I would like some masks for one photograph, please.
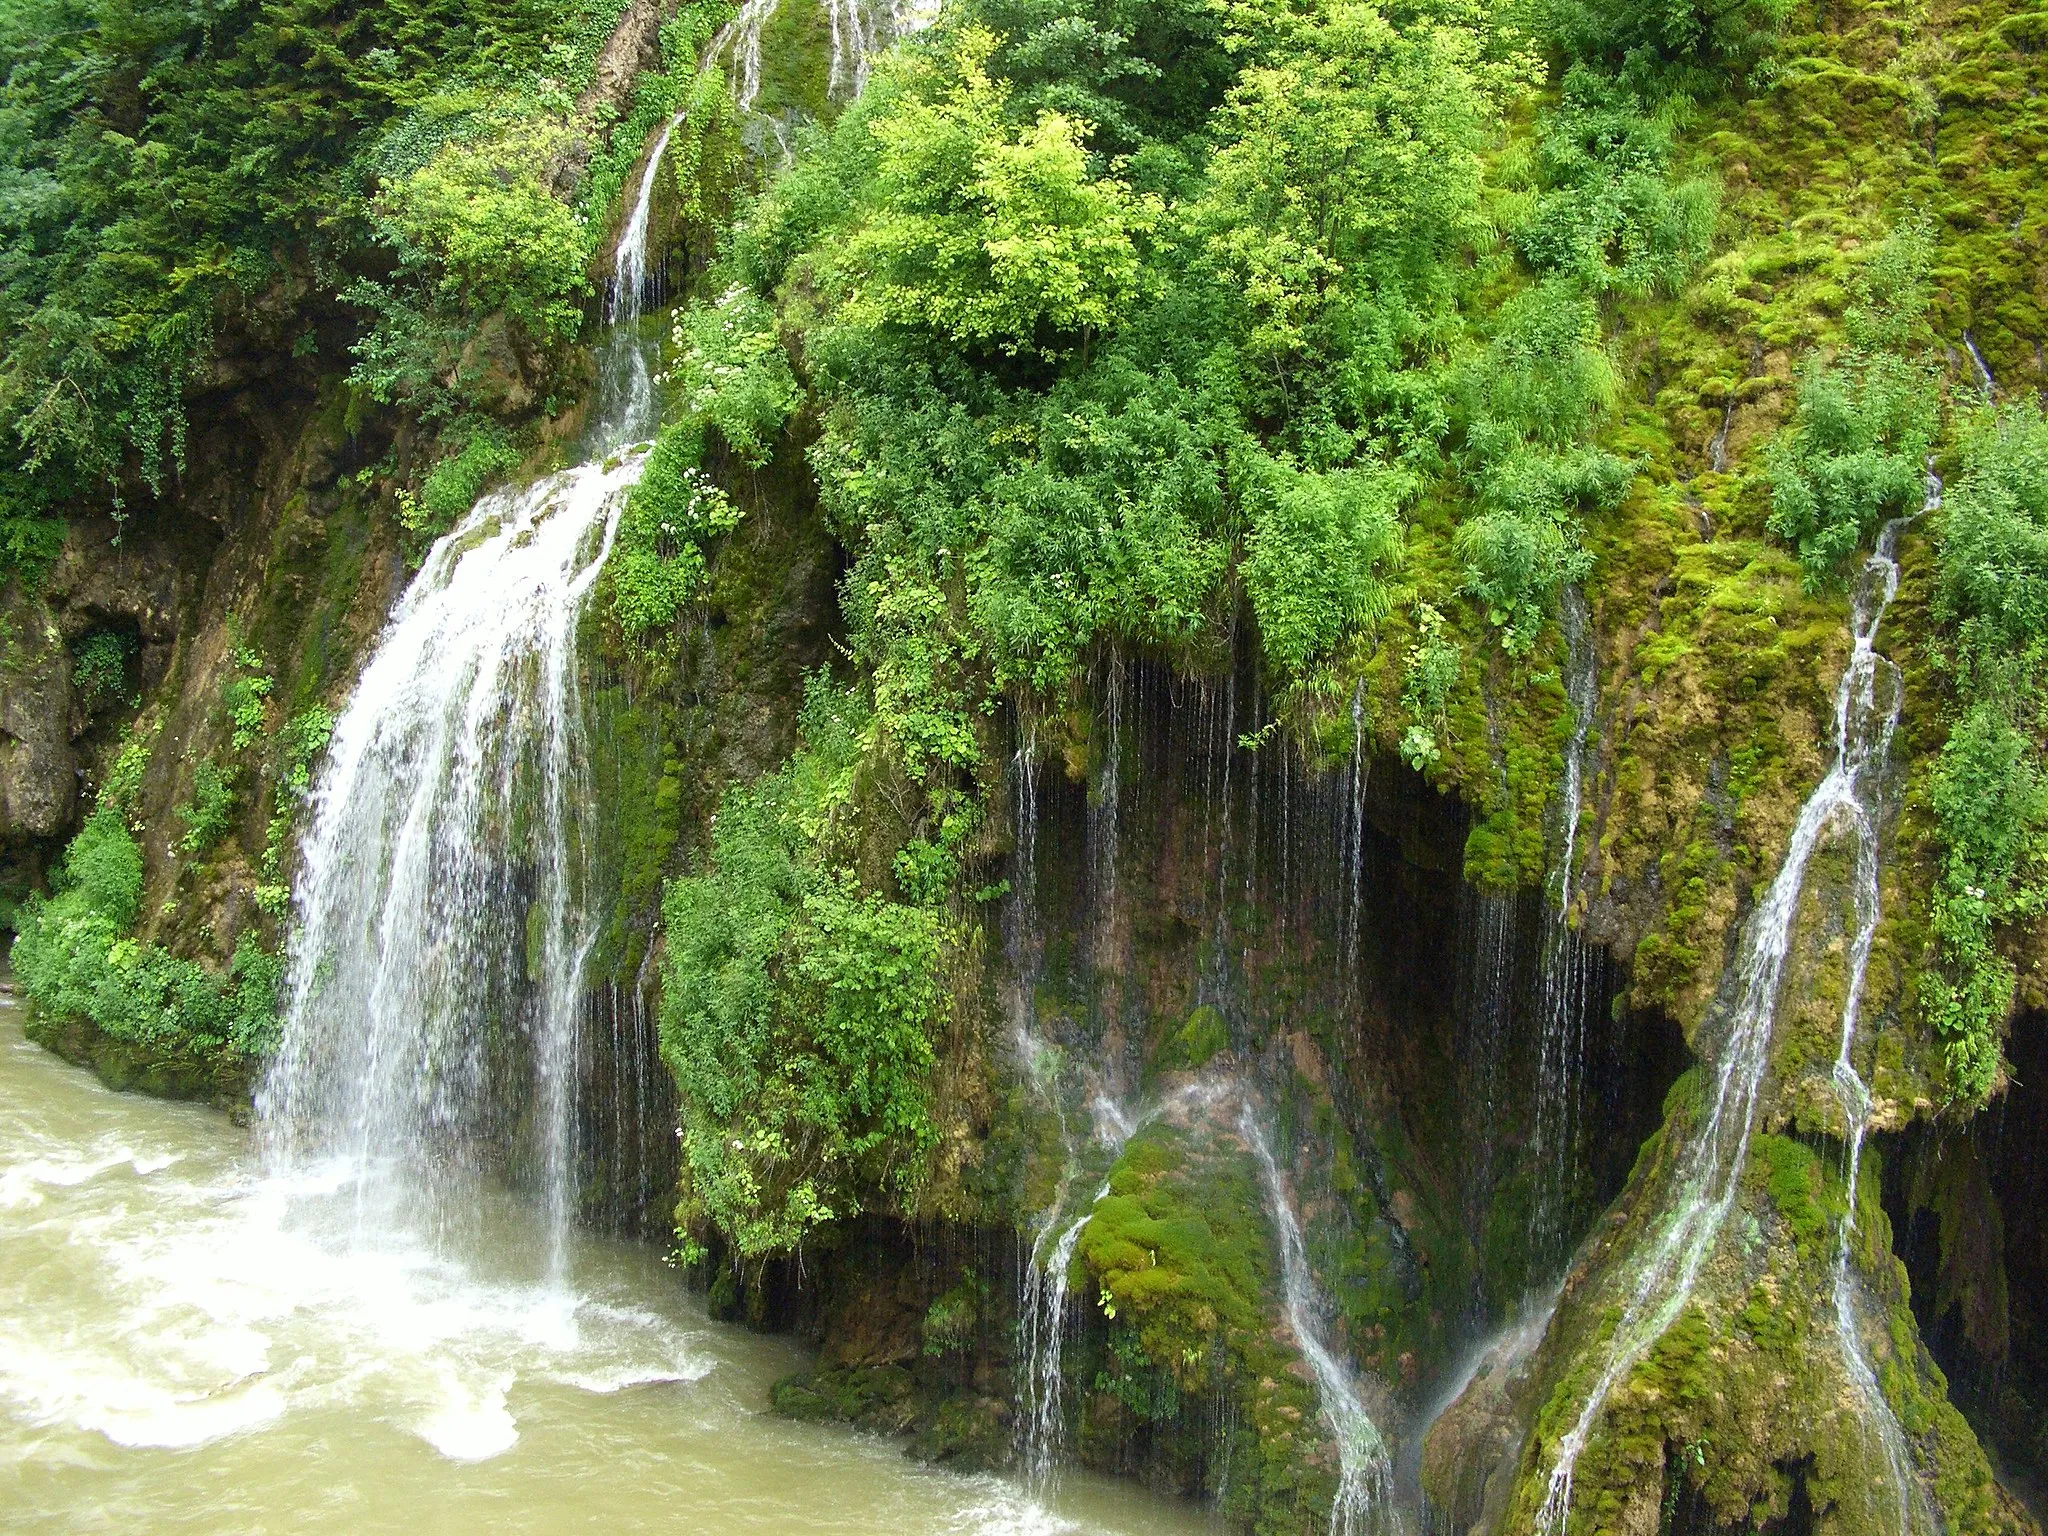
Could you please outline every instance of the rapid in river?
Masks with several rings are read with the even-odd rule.
[[[902,1456],[899,1442],[781,1420],[764,1411],[769,1384],[805,1363],[793,1344],[713,1322],[649,1246],[573,1234],[561,1284],[552,1284],[530,1203],[483,1188],[461,1244],[354,1246],[346,1169],[267,1176],[247,1134],[214,1110],[117,1093],[25,1040],[11,994],[0,998],[0,1529],[27,1532],[557,1532],[1112,1533],[1153,1536],[1211,1528],[1202,1513],[1075,1470],[1049,1506],[1030,1501],[1014,1482],[922,1469]]]

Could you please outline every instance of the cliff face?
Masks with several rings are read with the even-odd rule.
[[[1086,393],[1112,325],[963,340],[897,312],[871,333],[912,356],[917,430],[888,441],[876,384],[834,320],[882,302],[833,263],[876,229],[803,222],[918,203],[908,182],[861,182],[869,146],[802,136],[842,108],[821,19],[794,5],[770,27],[762,110],[692,118],[662,164],[649,255],[678,303],[671,430],[738,510],[674,613],[642,623],[628,571],[599,583],[580,645],[608,907],[581,1081],[585,1215],[676,1241],[720,1314],[811,1335],[819,1366],[775,1390],[779,1411],[908,1433],[915,1455],[1045,1479],[1063,1456],[1205,1498],[1257,1531],[1319,1531],[1403,1499],[1456,1532],[2036,1530],[2011,1492],[2042,1476],[2041,1062],[2043,945],[2024,919],[1999,931],[2018,986],[1998,1091],[1981,1111],[1959,1086],[1919,982],[1943,961],[1931,914],[1946,858],[1935,777],[1956,713],[1957,620],[1942,605],[1936,519],[1907,524],[1873,651],[1897,667],[1897,727],[1793,890],[1749,1097],[1725,1097],[1755,937],[1811,796],[1844,747],[1836,686],[1856,651],[1851,594],[1812,579],[1774,517],[1778,443],[1804,423],[1800,371],[1849,350],[1886,232],[1931,220],[1923,380],[1950,402],[1928,449],[1949,477],[1976,394],[2021,401],[2043,391],[2038,19],[2020,7],[1794,7],[1767,69],[1660,109],[1653,181],[1719,189],[1709,239],[1678,279],[1593,292],[1579,335],[1608,381],[1580,447],[1620,465],[1614,487],[1571,493],[1578,562],[1525,612],[1486,594],[1465,519],[1502,493],[1477,419],[1433,489],[1399,491],[1400,585],[1300,674],[1281,662],[1288,613],[1259,603],[1260,484],[1367,442],[1375,421],[1302,426],[1286,388],[1191,447],[1140,386],[1216,365],[1171,347]],[[15,899],[38,886],[95,804],[112,806],[140,848],[137,996],[220,1023],[115,1036],[78,1010],[45,1009],[37,1030],[118,1082],[241,1104],[268,1047],[258,999],[282,941],[295,815],[321,740],[423,543],[429,469],[483,454],[467,491],[572,453],[578,415],[544,398],[583,364],[515,341],[502,311],[471,330],[458,358],[490,420],[455,446],[273,341],[230,352],[190,411],[188,466],[172,494],[123,520],[79,515],[47,570],[7,587],[0,702],[0,825]],[[1165,577],[1051,663],[1002,651],[1018,609],[980,602],[990,569],[1108,549],[1090,581],[1212,558],[1165,514],[1116,566],[1142,494],[1201,482],[1200,460],[1232,511],[1198,619],[1172,629]],[[1459,228],[1479,307],[1549,279],[1528,212],[1563,183],[1566,140],[1651,129],[1552,129],[1565,87],[1541,70],[1509,87],[1473,158],[1504,242]],[[630,6],[597,55],[581,118],[626,117],[603,174],[638,177],[632,142],[681,99],[634,94],[660,59],[658,8]],[[731,959],[770,989],[748,1094],[707,1066],[700,961]],[[1118,185],[1078,183],[1160,241],[1168,203],[1216,217],[1163,133]],[[1062,529],[1080,464],[1111,490],[1052,554],[1018,531],[911,527],[905,507],[1015,505]],[[911,103],[962,113],[990,67],[1037,91],[1030,60],[980,55],[944,93],[909,69],[849,122]],[[757,954],[709,920],[747,902],[784,925]],[[602,133],[558,148],[563,197],[578,196]],[[729,1141],[791,1083],[820,1101]],[[911,1018],[913,1071],[862,1052]],[[1396,496],[1356,465],[1330,505]],[[1088,610],[1048,576],[1033,614]],[[1392,562],[1366,529],[1343,560]],[[734,872],[768,850],[768,895]],[[1740,1149],[1700,1155],[1739,1111]],[[1850,1117],[1838,1057],[1871,1097]],[[774,188],[726,238],[736,197]],[[1520,366],[1489,330],[1481,368]],[[1172,115],[1148,97],[1115,132]],[[685,559],[665,522],[647,559]],[[1000,451],[1035,461],[969,482]],[[1435,399],[1453,418],[1485,379]]]

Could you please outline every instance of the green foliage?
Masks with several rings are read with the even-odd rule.
[[[942,1357],[948,1354],[964,1354],[974,1345],[990,1302],[990,1286],[974,1268],[965,1269],[956,1284],[937,1297],[927,1309],[922,1325],[923,1353],[928,1357]]]
[[[1435,734],[1445,723],[1449,700],[1459,681],[1463,667],[1462,655],[1454,639],[1447,635],[1443,614],[1427,603],[1417,605],[1417,640],[1406,655],[1403,676],[1403,705],[1410,719],[1400,743],[1401,755],[1418,772],[1437,762],[1442,755]]]
[[[685,1227],[713,1224],[745,1255],[787,1250],[817,1224],[856,1212],[871,1188],[905,1207],[914,1203],[935,1138],[927,1105],[933,1035],[943,1007],[936,970],[947,935],[939,912],[864,892],[832,856],[870,724],[867,711],[820,676],[807,689],[801,748],[781,771],[729,792],[716,818],[711,851],[699,873],[670,883],[663,906],[667,948],[661,1019],[662,1050],[680,1089],[685,1196],[678,1218]]]
[[[132,926],[141,902],[143,871],[140,849],[113,807],[101,807],[88,818],[66,851],[58,891],[72,893],[75,909],[104,918],[118,930]]]
[[[275,1005],[283,965],[250,935],[243,935],[224,975],[126,936],[139,908],[143,883],[141,852],[116,808],[105,804],[88,819],[65,853],[51,898],[32,897],[23,909],[11,961],[25,993],[38,1010],[57,1018],[86,1018],[116,1039],[185,1051],[258,1055],[274,1048],[277,1028]]]
[[[1398,566],[1402,552],[1402,533],[1396,510],[1413,483],[1398,471],[1355,469],[1308,475],[1270,461],[1250,481],[1247,553],[1241,569],[1268,661],[1285,677],[1300,676],[1346,634],[1378,623],[1390,609],[1391,598],[1383,576]]]
[[[231,747],[234,753],[241,754],[254,744],[264,727],[267,715],[267,702],[274,690],[274,679],[264,671],[261,656],[245,647],[236,647],[231,657],[236,672],[223,688],[223,701],[231,729]]]
[[[1773,489],[1770,529],[1797,547],[1809,591],[1839,587],[1863,544],[1883,520],[1914,510],[1922,502],[1926,462],[1938,425],[1936,376],[1918,356],[1926,337],[1927,273],[1934,249],[1925,224],[1904,224],[1889,236],[1859,276],[1859,301],[1846,316],[1850,344],[1831,362],[1814,359],[1800,375],[1794,423],[1771,444],[1768,460]]]
[[[1737,83],[1768,58],[1791,5],[1789,0],[1598,0],[1545,0],[1540,12],[1542,28],[1567,57],[1595,64],[1643,89],[1680,89],[1702,94]]]
[[[1585,578],[1592,565],[1580,539],[1580,513],[1617,505],[1634,476],[1633,467],[1610,453],[1585,445],[1585,439],[1617,395],[1612,363],[1599,343],[1595,305],[1572,281],[1559,277],[1518,295],[1502,307],[1496,335],[1460,378],[1457,401],[1463,436],[1461,467],[1476,496],[1477,510],[1458,527],[1453,547],[1466,564],[1466,589],[1482,603],[1510,655],[1528,655],[1562,585]]]
[[[1634,296],[1676,289],[1704,258],[1711,239],[1717,202],[1713,186],[1699,179],[1674,183],[1669,177],[1683,102],[1675,99],[1648,111],[1629,90],[1583,66],[1574,66],[1566,75],[1558,108],[1545,122],[1538,149],[1542,188],[1526,226],[1516,232],[1516,242],[1535,269],[1571,276],[1588,294],[1615,291]]]
[[[277,793],[258,866],[261,879],[254,892],[259,907],[274,917],[282,917],[289,906],[289,890],[281,877],[295,817],[311,785],[312,765],[331,738],[336,716],[324,706],[313,706],[292,717],[278,734]]]
[[[119,750],[102,783],[97,805],[114,809],[125,819],[132,820],[138,812],[141,781],[149,762],[154,743],[156,727],[138,722],[124,733]]]
[[[775,326],[772,308],[743,287],[734,286],[714,301],[679,313],[671,339],[678,353],[671,373],[681,411],[716,428],[726,444],[747,464],[758,467],[768,462],[776,438],[798,401],[796,383]]]
[[[1949,491],[1939,520],[1938,612],[1955,626],[1953,665],[1961,710],[1933,772],[1932,797],[1942,857],[1931,906],[1940,964],[1920,976],[1920,1001],[1945,1042],[1951,1092],[1966,1103],[1982,1102],[2000,1080],[2002,1030],[2014,998],[2015,968],[1994,942],[2000,926],[2037,918],[2048,909],[2048,769],[2041,744],[2048,733],[2048,691],[2040,680],[2048,660],[2048,424],[2037,407],[2026,404],[1974,422],[1964,442],[1965,473]]]
[[[553,70],[587,71],[596,43],[568,41],[610,27],[602,6],[489,4],[482,0],[395,0],[369,7],[300,0],[222,10],[150,0],[10,0],[0,11],[0,203],[6,256],[0,267],[0,421],[11,450],[0,478],[0,552],[25,565],[47,558],[54,545],[51,512],[88,497],[119,502],[138,487],[153,493],[184,456],[183,392],[210,357],[226,321],[251,313],[257,295],[275,295],[268,323],[293,323],[293,291],[318,296],[302,279],[313,268],[342,278],[368,254],[368,230],[359,215],[360,153],[375,135],[431,98],[457,73],[499,92]],[[424,195],[406,203],[453,255],[468,260],[500,235],[461,218],[435,220]]]
[[[520,457],[500,427],[488,421],[470,419],[442,437],[456,440],[456,450],[436,464],[422,485],[417,504],[422,515],[410,531],[436,536],[448,530],[472,509],[490,479],[517,466]]]
[[[220,842],[232,826],[238,800],[237,771],[232,767],[224,768],[212,759],[202,760],[194,772],[192,800],[176,808],[176,813],[186,829],[176,846],[187,855],[204,855]]]
[[[621,517],[604,577],[610,586],[612,612],[627,636],[637,641],[671,627],[697,590],[705,572],[707,545],[736,527],[741,515],[738,508],[697,465],[702,443],[692,423],[667,427],[658,438]]]
[[[110,701],[117,701],[125,686],[133,644],[126,636],[109,630],[93,630],[83,637],[74,650],[73,691],[89,713]]]
[[[1386,430],[1389,410],[1405,437],[1427,428],[1400,419],[1431,410],[1397,374],[1435,337],[1464,246],[1481,234],[1479,153],[1484,121],[1478,87],[1464,60],[1471,43],[1448,29],[1397,28],[1377,6],[1329,3],[1294,25],[1288,48],[1244,71],[1217,119],[1219,138],[1206,189],[1188,215],[1204,256],[1244,308],[1243,365],[1261,411],[1284,411],[1295,420],[1310,464],[1340,463],[1359,440]]]
[[[1014,125],[1007,119],[1008,88],[985,70],[996,41],[970,27],[955,35],[951,52],[934,60],[930,99],[905,91],[889,113],[864,120],[878,144],[874,172],[859,217],[828,265],[845,295],[840,318],[846,325],[927,327],[959,344],[1054,355],[1119,322],[1142,294],[1141,240],[1156,227],[1161,203],[1113,177],[1091,176],[1082,138],[1086,126],[1057,112],[1043,112],[1028,124]]]

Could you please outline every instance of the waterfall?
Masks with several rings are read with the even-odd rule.
[[[1832,1286],[1833,1321],[1844,1364],[1863,1407],[1865,1424],[1875,1433],[1896,1504],[1899,1536],[1912,1532],[1915,1513],[1928,1514],[1903,1429],[1880,1386],[1858,1328],[1852,1254],[1861,1155],[1871,1103],[1870,1089],[1852,1065],[1864,979],[1881,912],[1878,845],[1881,782],[1869,804],[1857,806],[1854,882],[1851,897],[1857,923],[1850,947],[1839,1047],[1830,1077],[1844,1121],[1846,1202],[1837,1244]],[[1880,776],[1903,687],[1896,665],[1872,652],[1869,632],[1859,632],[1851,663],[1864,712],[1875,712],[1880,689],[1888,701],[1874,762]],[[1897,589],[1898,571],[1893,554],[1903,519],[1882,529],[1876,552],[1860,572],[1857,609],[1882,611]],[[1930,470],[1924,513],[1940,506],[1941,484]],[[1846,729],[1847,715],[1838,702],[1838,731]],[[1939,1524],[1928,1516],[1922,1525]]]
[[[1516,900],[1513,892],[1466,885],[1462,886],[1457,925],[1462,962],[1454,991],[1454,1008],[1460,1027],[1468,1185],[1468,1218],[1475,1243],[1483,1243],[1486,1212],[1495,1195],[1499,1131],[1502,1059],[1515,1014]],[[1475,1285],[1483,1288],[1485,1278],[1475,1275]]]
[[[613,276],[605,307],[609,329],[599,351],[600,400],[591,448],[599,457],[612,447],[650,437],[658,425],[658,411],[646,349],[638,333],[647,287],[646,235],[656,178],[678,119],[671,119],[662,129],[648,157],[633,203],[615,249]]]
[[[1086,839],[1089,852],[1089,904],[1093,929],[1093,959],[1099,971],[1116,969],[1120,957],[1117,946],[1118,916],[1118,867],[1121,850],[1123,715],[1126,674],[1121,655],[1113,651],[1105,669],[1103,725],[1106,740],[1096,784],[1088,802]]]
[[[707,64],[722,58],[730,59],[734,74],[731,85],[735,105],[741,115],[750,112],[760,89],[762,31],[777,9],[778,0],[744,0],[737,12],[714,39],[706,56]]]
[[[1023,1468],[1026,1488],[1034,1498],[1044,1499],[1054,1487],[1065,1434],[1062,1370],[1065,1312],[1074,1252],[1096,1204],[1110,1192],[1105,1180],[1079,1214],[1054,1236],[1062,1201],[1056,1200],[1040,1221],[1025,1272],[1020,1318],[1024,1396],[1021,1419]]]
[[[826,88],[828,96],[838,100],[856,99],[864,90],[876,58],[895,40],[926,28],[938,16],[937,0],[891,5],[878,11],[872,0],[818,0],[826,12],[830,50]],[[744,0],[730,22],[716,35],[705,56],[705,62],[730,61],[734,102],[742,116],[752,111],[761,91],[761,42],[763,31],[776,14],[781,0]]]
[[[1240,1116],[1240,1131],[1259,1164],[1280,1251],[1285,1306],[1291,1329],[1316,1381],[1321,1414],[1337,1446],[1340,1467],[1338,1485],[1330,1519],[1331,1536],[1363,1536],[1387,1526],[1391,1512],[1392,1464],[1384,1439],[1367,1412],[1352,1374],[1326,1344],[1321,1333],[1325,1306],[1310,1271],[1301,1229],[1286,1194],[1284,1180],[1248,1102]]]
[[[1344,964],[1348,974],[1355,972],[1363,926],[1365,816],[1371,766],[1367,745],[1364,682],[1362,678],[1355,684],[1350,706],[1354,748],[1350,760],[1344,823],[1346,835],[1344,862],[1345,891]]]
[[[575,643],[584,603],[609,551],[625,496],[639,477],[645,449],[622,446],[651,432],[658,417],[652,382],[634,330],[643,300],[647,214],[666,129],[644,173],[617,252],[606,369],[601,373],[592,462],[485,496],[433,549],[392,613],[338,722],[312,796],[285,988],[283,1040],[258,1101],[272,1155],[281,1160],[340,1158],[355,1191],[355,1242],[388,1228],[459,1224],[474,1199],[470,1181],[515,1149],[540,1197],[550,1278],[561,1281],[577,1183],[576,1091],[587,966],[606,912],[592,862],[597,838]]]
[[[1560,848],[1546,903],[1542,936],[1539,1065],[1535,1107],[1534,1150],[1537,1164],[1531,1238],[1537,1268],[1560,1264],[1574,1204],[1584,1083],[1586,1015],[1590,999],[1588,956],[1582,934],[1571,921],[1578,833],[1581,818],[1586,752],[1598,699],[1597,663],[1589,614],[1579,589],[1569,586],[1563,590],[1560,614],[1569,668],[1565,691],[1574,717],[1560,784]]]
[[[1055,1489],[1065,1434],[1062,1365],[1067,1302],[1074,1252],[1096,1206],[1109,1194],[1111,1186],[1106,1176],[1076,1215],[1062,1227],[1060,1219],[1077,1160],[1073,1146],[1067,1146],[1061,1180],[1052,1203],[1040,1217],[1023,1277],[1019,1312],[1021,1397],[1020,1448],[1026,1488],[1034,1498],[1043,1499]],[[1090,1101],[1094,1142],[1111,1166],[1133,1136],[1169,1113],[1216,1103],[1227,1090],[1226,1080],[1211,1076],[1189,1083],[1131,1113],[1119,1100],[1100,1092]]]
[[[1835,757],[1827,773],[1799,811],[1780,871],[1743,929],[1710,1114],[1680,1151],[1676,1176],[1677,1204],[1635,1275],[1621,1318],[1605,1344],[1607,1357],[1573,1426],[1560,1438],[1536,1526],[1543,1536],[1561,1536],[1569,1521],[1574,1470],[1612,1390],[1660,1339],[1691,1297],[1697,1278],[1737,1199],[1770,1052],[1778,999],[1807,867],[1824,836],[1840,828],[1856,839],[1861,924],[1852,954],[1844,1010],[1844,1060],[1852,1043],[1870,940],[1875,928],[1878,812],[1902,692],[1897,668],[1874,651],[1874,637],[1897,587],[1896,541],[1906,518],[1886,524],[1860,574],[1851,609],[1852,652],[1834,696]],[[1869,1375],[1866,1409],[1883,1402],[1843,1302],[1854,1185],[1836,1273],[1838,1332],[1856,1374]],[[1867,1098],[1849,1103],[1852,1160],[1860,1151]],[[1930,473],[1924,511],[1939,505],[1940,484]],[[1886,1405],[1880,1416],[1880,1436],[1897,1425]]]

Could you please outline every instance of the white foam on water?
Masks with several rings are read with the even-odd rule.
[[[478,1387],[465,1382],[453,1368],[441,1368],[442,1400],[418,1426],[418,1434],[444,1456],[456,1461],[482,1461],[508,1451],[518,1440],[517,1424],[506,1408],[506,1393],[514,1378],[510,1372],[499,1373]]]

